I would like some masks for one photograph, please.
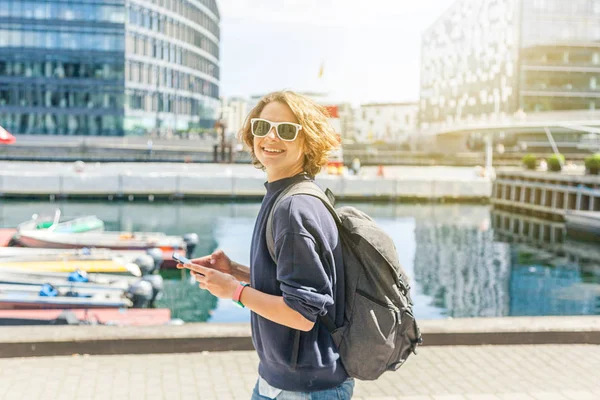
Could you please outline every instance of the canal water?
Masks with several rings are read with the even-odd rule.
[[[511,241],[494,233],[492,210],[488,205],[403,204],[351,203],[373,217],[395,242],[401,264],[410,278],[416,317],[420,319],[557,315],[600,315],[600,258],[598,246],[582,243],[571,244],[579,251],[570,253],[568,244],[562,246],[562,251]],[[185,202],[159,203],[137,202],[36,202],[0,200],[0,227],[13,227],[37,213],[52,213],[59,207],[65,216],[95,215],[105,221],[107,230],[161,231],[170,234],[198,233],[199,241],[194,256],[206,255],[220,247],[234,260],[248,266],[250,242],[255,218],[261,205],[256,202]],[[161,271],[165,281],[165,294],[156,306],[172,309],[172,317],[186,321],[239,322],[249,321],[249,311],[236,306],[232,301],[217,299],[197,286],[186,273],[178,270]]]

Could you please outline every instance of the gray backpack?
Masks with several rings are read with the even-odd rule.
[[[349,375],[362,380],[375,380],[387,370],[397,370],[422,341],[420,332],[412,312],[412,303],[406,276],[399,263],[397,252],[392,239],[367,215],[353,207],[342,207],[336,210],[333,205],[335,201],[329,189],[325,194],[314,182],[304,181],[292,185],[283,191],[276,200],[267,220],[266,233],[267,244],[272,258],[276,262],[272,220],[275,209],[285,198],[300,194],[310,195],[321,199],[331,213],[337,224],[342,245],[345,281],[345,308],[343,325],[337,327],[328,315],[319,317],[331,333],[340,354],[342,363]]]

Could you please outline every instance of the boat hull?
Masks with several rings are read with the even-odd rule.
[[[50,272],[74,272],[79,270],[91,273],[121,273],[128,274],[129,272],[126,266],[122,263],[111,260],[65,260],[25,261],[4,261],[0,260],[0,270],[13,270],[36,271],[41,272],[45,271]]]
[[[16,234],[17,230],[12,228],[4,228],[0,229],[0,247],[4,247],[8,246],[11,240],[15,234]]]
[[[174,251],[185,256],[186,254],[186,246],[185,242],[180,243],[175,245],[150,243],[144,243],[129,241],[125,239],[122,241],[115,240],[111,242],[98,243],[83,237],[87,234],[77,234],[77,240],[68,241],[59,239],[68,239],[62,235],[45,235],[21,233],[15,236],[14,241],[18,246],[33,248],[72,249],[95,248],[103,248],[117,251],[146,251],[153,248],[157,248],[161,250],[163,258],[161,268],[171,269],[176,267],[177,263],[171,257]]]

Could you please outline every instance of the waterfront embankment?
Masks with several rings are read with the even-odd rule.
[[[229,142],[224,152],[220,145],[220,139],[214,137],[194,138],[154,138],[130,136],[120,137],[112,137],[20,135],[16,143],[9,146],[0,146],[0,161],[56,162],[73,162],[79,160],[87,162],[128,162],[173,163],[180,162],[209,163],[224,159],[237,163],[246,164],[250,162],[250,154],[235,143]],[[436,165],[453,166],[471,166],[484,165],[486,161],[485,150],[456,152],[452,151],[410,151],[397,144],[373,144],[356,143],[343,145],[343,161],[349,166],[354,158],[360,158],[362,165],[375,165],[432,166]],[[524,153],[520,152],[494,153],[494,166],[521,166]],[[582,164],[585,157],[589,155],[588,151],[579,150],[571,151],[564,149],[568,161]],[[547,151],[532,152],[538,159],[547,158],[551,153],[549,147]]]
[[[249,165],[227,164],[145,163],[68,163],[36,162],[0,162],[0,197],[13,198],[67,198],[143,200],[208,198],[239,199],[258,199],[265,195],[265,173]],[[349,200],[416,200],[487,201],[491,195],[492,183],[490,178],[478,176],[476,167],[427,167],[387,166],[383,167],[363,167],[358,175],[333,175],[321,174],[317,176],[317,181],[322,187],[331,189],[338,199]]]
[[[246,323],[192,323],[178,326],[152,326],[146,327],[120,326],[44,326],[33,329],[29,327],[3,327],[3,334],[0,340],[0,358],[15,357],[31,357],[79,354],[148,354],[214,351],[253,350],[250,325]],[[549,316],[545,317],[514,317],[419,320],[425,346],[474,345],[576,344],[600,344],[600,316]]]

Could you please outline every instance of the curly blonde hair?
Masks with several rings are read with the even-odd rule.
[[[266,105],[272,102],[277,102],[287,105],[292,111],[302,128],[299,133],[304,141],[304,172],[314,177],[327,163],[329,151],[339,146],[338,135],[328,122],[329,114],[326,108],[318,104],[309,98],[289,90],[275,92],[265,95],[251,111],[238,135],[240,139],[249,147],[254,167],[264,170],[264,167],[257,158],[254,152],[253,138],[250,119],[259,117]]]

